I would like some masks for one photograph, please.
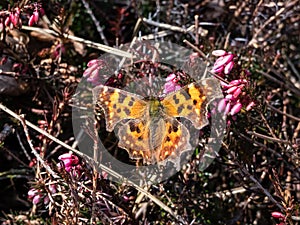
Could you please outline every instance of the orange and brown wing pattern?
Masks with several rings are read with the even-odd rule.
[[[119,142],[119,147],[126,149],[128,153],[130,158],[135,159],[143,159],[144,164],[153,164],[158,163],[167,159],[172,161],[177,160],[181,153],[182,152],[191,149],[189,141],[190,134],[186,127],[174,118],[161,118],[157,120],[152,118],[147,121],[136,121],[132,120],[127,122],[120,127],[118,132]]]
[[[126,149],[131,159],[143,159],[144,162],[148,163],[152,163],[152,157],[153,151],[150,146],[149,131],[149,127],[148,125],[149,121],[142,120],[136,121],[138,120],[130,120],[119,127],[118,134],[119,141],[118,146],[121,148]]]
[[[200,129],[208,124],[207,117],[207,108],[208,104],[214,97],[218,97],[222,95],[218,80],[214,78],[203,79],[199,82],[192,83],[184,87],[178,91],[172,93],[166,96],[162,102],[163,107],[166,114],[171,117],[183,117],[191,121],[196,129]]]
[[[175,118],[165,118],[164,121],[165,121],[165,125],[166,131],[165,131],[161,145],[157,150],[156,153],[156,159],[158,162],[167,159],[172,161],[177,160],[180,155],[183,151],[189,150],[192,148],[189,142],[190,136],[190,134],[187,128]]]
[[[94,102],[98,105],[103,109],[105,115],[106,125],[106,130],[110,132],[113,130],[117,123],[125,119],[140,119],[146,115],[148,108],[148,104],[144,101],[138,96],[134,94],[118,89],[106,86],[100,85],[93,89]]]

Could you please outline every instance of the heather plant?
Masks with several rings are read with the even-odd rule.
[[[4,1],[0,6],[0,162],[2,188],[0,192],[1,224],[276,224],[280,225],[299,224],[299,153],[300,109],[299,18],[300,7],[298,1],[260,1],[256,3],[246,1],[117,1],[113,3],[104,1]],[[103,90],[102,101],[112,89],[115,97],[135,90],[134,97],[151,102],[151,109],[158,109],[163,100],[174,93],[182,93],[192,96],[189,87],[208,78],[217,80],[219,89],[214,90],[218,98],[209,105],[207,116],[208,125],[193,133],[191,121],[185,122],[175,116],[175,124],[182,123],[189,131],[191,146],[190,157],[168,176],[152,178],[148,170],[143,170],[146,160],[134,158],[118,144],[118,133],[107,130],[108,116],[104,106],[95,104],[93,90]],[[132,174],[142,178],[137,182],[121,173],[123,168],[113,170],[115,161],[103,162],[105,154],[96,150],[103,144],[110,157],[132,167]],[[138,136],[140,126],[134,126],[128,117],[117,125],[129,124],[132,132]],[[225,127],[212,126],[214,118],[225,118]],[[158,117],[159,130],[150,124],[151,131],[165,132]],[[170,51],[171,59],[163,55],[163,46]],[[217,150],[208,147],[215,141],[221,145]],[[80,121],[79,132],[75,132],[74,120]],[[113,107],[112,116],[116,113],[122,102]],[[173,43],[184,47],[180,50],[175,50]],[[178,127],[183,131],[181,125],[172,129],[176,134]],[[160,135],[154,136],[153,140],[161,140]],[[145,158],[154,153],[143,153]],[[131,150],[137,155],[141,152]]]

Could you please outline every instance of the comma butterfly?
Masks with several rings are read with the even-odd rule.
[[[145,164],[150,164],[159,163],[166,160],[175,162],[182,152],[192,149],[190,142],[190,134],[188,129],[177,119],[181,117],[190,120],[194,127],[199,130],[208,124],[207,113],[207,107],[210,101],[222,94],[218,80],[214,78],[207,78],[183,87],[179,90],[168,94],[162,100],[154,97],[147,99],[141,96],[118,89],[107,86],[99,85],[93,89],[94,102],[103,109],[106,122],[106,130],[112,132],[117,124],[120,124],[117,134],[119,140],[118,147],[126,149],[131,159],[142,159]]]

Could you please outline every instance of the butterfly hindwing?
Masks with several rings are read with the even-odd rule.
[[[158,155],[156,156],[158,161],[162,161],[166,159],[170,159],[173,160],[179,157],[182,152],[188,150],[192,148],[189,142],[190,133],[189,132],[186,127],[175,118],[167,117],[164,120],[166,130],[160,147],[156,154]]]
[[[144,164],[154,164],[166,160],[166,159],[174,161],[179,158],[177,157],[184,151],[192,149],[189,140],[190,134],[186,127],[177,120],[178,119],[168,117],[164,118],[152,118],[148,121],[137,121],[131,120],[122,125],[119,129],[118,136],[120,138],[119,143],[119,147],[126,149],[128,153],[130,158],[135,159],[143,159]]]

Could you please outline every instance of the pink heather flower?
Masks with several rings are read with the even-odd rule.
[[[44,205],[46,205],[50,202],[50,198],[47,196],[45,196],[43,200]]]
[[[171,74],[169,74],[166,79],[166,82],[173,81],[176,79],[176,75],[173,73]]]
[[[165,83],[163,92],[164,94],[168,94],[169,93],[180,89],[181,88],[180,85],[177,84],[172,82],[167,82],[169,83]]]
[[[241,84],[245,84],[249,82],[245,79],[240,79],[236,80],[233,80],[228,84],[236,86]]]
[[[226,55],[228,53],[224,50],[214,50],[213,52],[212,50],[212,55],[219,57],[222,56]]]
[[[32,201],[34,205],[37,205],[41,200],[42,196],[39,194],[35,196],[34,197]]]
[[[213,67],[212,71],[215,73],[222,74],[222,73],[227,74],[229,74],[232,69],[234,65],[233,59],[234,57],[234,55],[230,53],[228,53],[224,50],[216,50],[211,53],[219,58],[215,61]]]
[[[242,108],[242,104],[239,102],[238,102],[231,108],[230,112],[230,116],[231,114],[232,116],[238,113],[238,111],[239,113]]]
[[[10,25],[11,21],[10,16],[9,15],[5,20],[4,24],[6,24],[4,25],[8,27]]]
[[[95,65],[99,66],[98,65],[99,60],[97,59],[92,59],[94,60],[90,60],[87,65],[87,67],[91,67],[91,66]]]
[[[126,202],[128,202],[130,200],[128,196],[123,196],[123,200]]]
[[[237,98],[240,94],[242,91],[241,87],[236,87],[238,88],[234,91],[233,96],[235,98]]]
[[[39,14],[37,10],[36,9],[33,13],[34,18],[34,22],[37,23],[39,19]]]
[[[97,59],[92,59],[94,60],[90,60],[87,65],[88,68],[84,71],[83,76],[83,77],[87,77],[87,81],[91,83],[96,86],[97,85],[100,83],[100,75],[101,69],[103,69],[105,65],[105,62],[103,60]]]
[[[231,87],[225,91],[227,92],[225,93],[231,94],[235,92],[238,88],[237,86],[233,86]]]
[[[230,102],[229,101],[226,105],[224,112],[224,115],[226,115],[230,112],[231,106]]]
[[[49,184],[49,191],[53,194],[55,194],[57,192],[55,184],[51,184],[50,186]]]
[[[70,171],[72,167],[77,165],[79,162],[79,161],[78,157],[74,155],[71,153],[66,153],[64,154],[59,156],[58,159],[62,161],[64,164],[65,168],[67,172],[71,172]],[[58,165],[60,165],[59,163]]]
[[[234,99],[232,94],[228,94],[224,97],[227,99],[232,100],[236,100]]]
[[[254,105],[255,107],[255,104],[252,100],[246,107],[247,112],[248,111],[252,109],[253,107]]]
[[[234,63],[235,62],[231,61],[225,66],[224,70],[224,74],[229,74],[232,69],[234,65]]]
[[[173,73],[169,75],[168,76],[166,79],[166,83],[164,85],[163,93],[166,94],[167,94],[174,91],[178,90],[182,87],[177,83],[177,78],[175,74]]]
[[[229,101],[225,98],[223,99],[221,99],[218,104],[218,111],[220,112],[224,111],[227,105],[227,101]]]
[[[229,55],[222,56],[217,59],[214,65],[214,68],[218,68],[222,66],[224,66],[228,63],[231,62],[232,58],[233,60],[233,54],[229,54]]]
[[[232,84],[228,84],[222,81],[220,81],[220,83],[222,87],[222,88],[227,89],[233,86]]]
[[[39,14],[38,11],[35,10],[31,16],[28,23],[30,27],[31,26],[35,24],[37,24],[39,18]]]
[[[219,73],[223,72],[224,68],[224,66],[222,66],[218,68],[213,68],[212,72],[213,71],[215,73]]]
[[[8,59],[7,55],[6,57],[5,55],[4,57],[2,57],[0,61],[0,65],[3,65],[7,63]]]
[[[29,26],[33,26],[34,23],[35,25],[34,19],[34,15],[31,15],[31,16],[28,23]]]
[[[28,198],[32,199],[33,198],[39,193],[39,191],[33,188],[29,190],[28,193]]]
[[[272,217],[279,219],[282,219],[286,217],[281,213],[279,212],[272,212],[271,216],[272,214]]]
[[[55,48],[51,55],[52,59],[53,59],[57,60],[59,56],[65,52],[65,48],[63,44],[58,44]]]

